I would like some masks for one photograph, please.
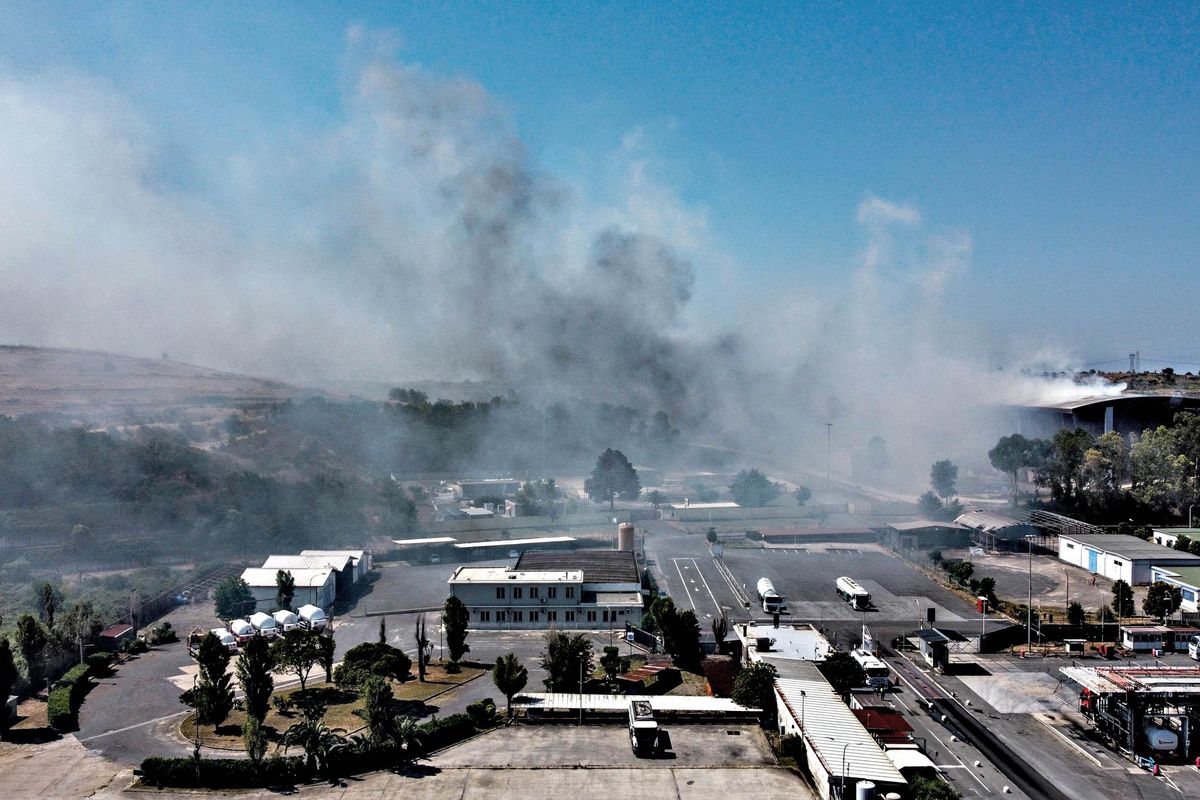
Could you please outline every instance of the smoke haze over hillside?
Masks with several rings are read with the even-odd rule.
[[[663,410],[717,442],[768,442],[776,453],[824,445],[824,422],[834,422],[841,447],[858,447],[875,433],[920,464],[930,455],[963,453],[962,428],[980,406],[1006,400],[1004,375],[986,367],[992,343],[973,329],[970,315],[942,305],[946,286],[970,267],[971,235],[928,224],[916,207],[867,194],[855,210],[863,236],[860,256],[838,291],[811,291],[803,274],[739,315],[730,331],[703,324],[690,305],[698,278],[730,267],[712,244],[705,215],[655,179],[635,134],[613,156],[622,176],[616,202],[602,204],[530,163],[509,113],[475,82],[441,77],[376,52],[370,36],[356,29],[348,34],[350,80],[339,120],[321,132],[279,137],[278,145],[229,154],[222,174],[189,175],[185,143],[170,141],[136,103],[109,85],[74,73],[0,79],[0,281],[0,341],[155,355],[291,380],[461,378],[495,381],[533,397],[583,396]]]

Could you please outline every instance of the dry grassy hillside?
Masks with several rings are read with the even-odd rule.
[[[32,415],[61,422],[75,422],[100,427],[153,423],[206,425],[224,418],[233,408],[244,408],[284,399],[320,395],[321,391],[306,389],[279,382],[214,370],[164,359],[139,358],[92,351],[52,349],[18,346],[0,346],[0,414],[10,416]]]

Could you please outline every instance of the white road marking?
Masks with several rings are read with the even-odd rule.
[[[681,582],[681,587],[683,588],[688,600],[691,603],[693,612],[697,611],[695,603],[691,596],[691,592],[687,591],[687,583],[683,577],[678,558],[673,558],[672,560],[675,566]]]
[[[125,732],[192,713],[191,711],[185,710],[168,715],[148,720],[118,729],[106,731],[86,738],[78,739],[81,742],[88,742],[100,738],[111,735]]]

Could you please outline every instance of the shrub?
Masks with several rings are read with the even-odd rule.
[[[296,703],[291,695],[282,695],[276,694],[271,697],[271,704],[273,708],[281,714],[289,714],[295,708]]]
[[[77,724],[77,716],[78,710],[91,685],[90,677],[93,673],[90,662],[76,666],[63,675],[49,695],[47,708],[49,723],[56,731],[63,732],[74,730]]]
[[[496,710],[496,706],[490,697],[473,702],[466,707],[466,714],[476,728],[484,728],[490,726],[495,718]]]
[[[420,726],[422,742],[427,752],[442,749],[472,736],[476,733],[476,729],[470,717],[465,714],[453,714],[441,719],[435,719]]]
[[[402,651],[385,643],[375,642],[368,642],[356,646],[347,651],[344,655],[342,664],[334,671],[334,681],[340,688],[358,687],[368,678],[374,676],[401,681],[408,679],[412,660]]]
[[[128,648],[128,652],[131,654],[143,654],[148,652],[149,648],[145,641],[140,638],[133,639]]]
[[[141,762],[142,783],[158,787],[197,788],[220,789],[286,787],[310,780],[312,775],[301,756],[270,757],[257,765],[247,759],[201,759],[198,776],[196,762],[190,758],[174,758],[152,757]]]
[[[106,653],[95,653],[87,656],[85,663],[87,664],[90,674],[94,676],[106,675],[110,671],[111,665],[111,657]]]

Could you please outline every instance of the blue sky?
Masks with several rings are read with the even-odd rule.
[[[265,141],[328,125],[339,117],[349,67],[345,31],[354,24],[395,40],[397,57],[434,73],[475,79],[510,110],[534,165],[573,184],[600,192],[608,157],[632,131],[641,131],[657,175],[690,207],[703,210],[715,246],[734,263],[734,289],[701,273],[700,307],[716,311],[730,296],[743,305],[782,287],[832,294],[846,287],[865,244],[854,210],[869,195],[917,207],[928,231],[966,231],[973,242],[970,268],[948,288],[946,310],[967,324],[1034,348],[1043,341],[1072,349],[1084,362],[1119,357],[1135,348],[1196,371],[1200,357],[1200,316],[1190,312],[1200,290],[1200,10],[1195,3],[630,4],[536,3],[55,4],[8,2],[0,12],[0,68],[19,77],[68,70],[109,80],[180,152],[179,182],[204,181],[205,163]]]

